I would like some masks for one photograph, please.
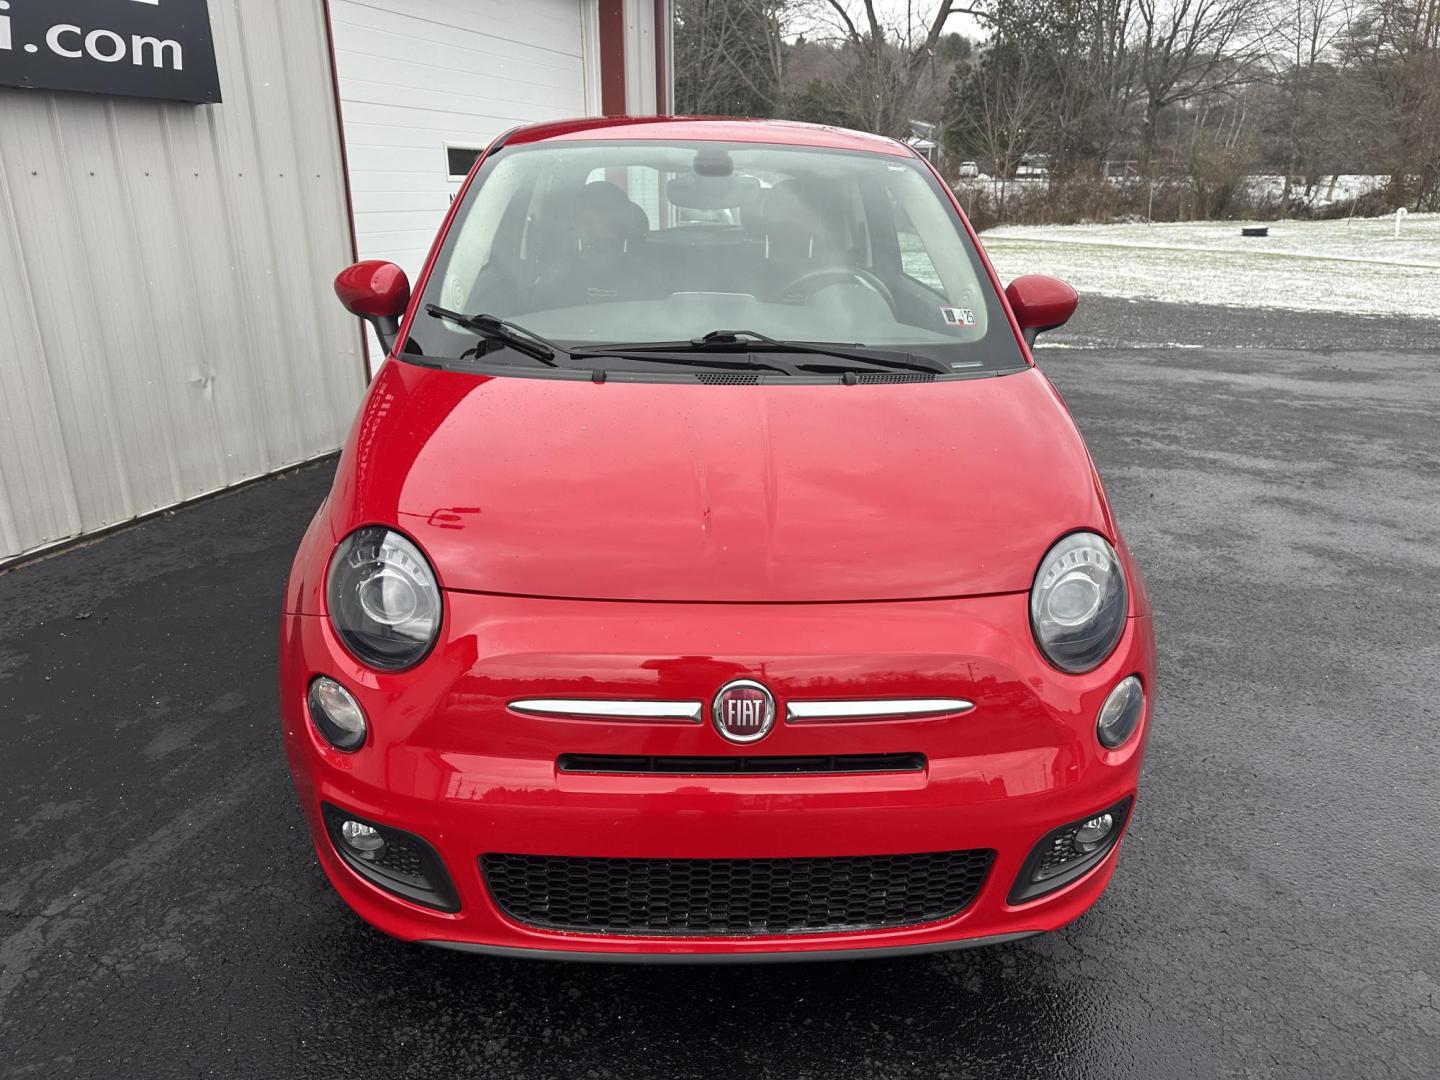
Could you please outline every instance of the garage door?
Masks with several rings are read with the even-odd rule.
[[[393,260],[415,281],[436,231],[475,152],[502,131],[517,124],[580,115],[594,111],[584,41],[593,31],[595,0],[332,0],[331,7],[338,81],[360,258]],[[371,337],[372,364],[382,355]]]

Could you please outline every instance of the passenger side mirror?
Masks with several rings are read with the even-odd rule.
[[[1044,275],[1026,275],[1013,280],[1006,289],[1005,294],[1028,345],[1033,345],[1039,333],[1059,327],[1072,318],[1078,303],[1078,295],[1072,287],[1062,280]]]
[[[399,322],[408,306],[410,298],[410,285],[404,271],[393,263],[376,260],[367,260],[355,264],[340,273],[334,281],[335,292],[347,311],[370,322],[387,354],[391,349],[399,329]]]

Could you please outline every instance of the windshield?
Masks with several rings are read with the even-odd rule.
[[[1023,360],[976,251],[942,189],[920,161],[884,155],[743,143],[596,142],[548,142],[501,149],[486,160],[447,234],[421,304],[507,320],[566,349],[667,342],[682,345],[719,330],[743,330],[780,341],[860,347],[933,361],[934,369],[959,375],[1022,368]],[[404,351],[452,362],[475,356],[476,332],[446,319],[417,317]],[[487,362],[534,368],[534,361],[504,348],[484,355]],[[769,346],[754,340],[747,348],[762,354]]]

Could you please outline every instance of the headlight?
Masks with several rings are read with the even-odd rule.
[[[370,526],[357,529],[340,542],[330,562],[327,591],[330,620],[345,646],[357,659],[374,668],[391,671],[407,668],[421,661],[432,645],[440,628],[442,607],[439,589],[428,563],[417,547],[403,535],[386,527]]]
[[[1061,538],[1047,553],[1039,567],[1030,595],[1030,610],[1033,633],[1042,652],[1055,667],[1077,674],[1095,668],[1113,651],[1123,631],[1127,605],[1126,585],[1121,565],[1113,549],[1100,535],[1079,531]]]

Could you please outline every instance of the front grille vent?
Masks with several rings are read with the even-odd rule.
[[[921,372],[896,372],[894,373],[860,373],[856,375],[856,381],[860,384],[899,383],[924,383],[933,382],[937,376],[933,373]]]
[[[926,765],[925,755],[914,753],[890,753],[886,754],[813,756],[641,756],[566,754],[559,757],[557,764],[561,772],[594,774],[725,775],[855,774],[923,771]]]
[[[713,385],[747,385],[759,383],[760,379],[758,373],[748,372],[716,372],[697,374],[697,378],[702,384]]]
[[[923,372],[863,372],[855,374],[855,381],[860,384],[909,383],[924,383],[933,382],[937,376],[933,373]],[[705,372],[695,376],[700,383],[708,385],[757,385],[761,380],[760,374],[753,372]]]
[[[546,929],[623,935],[750,935],[853,931],[918,924],[955,916],[976,898],[995,854],[988,849],[899,855],[742,859],[655,859],[486,854],[479,859],[487,887],[503,913],[519,922]]]

